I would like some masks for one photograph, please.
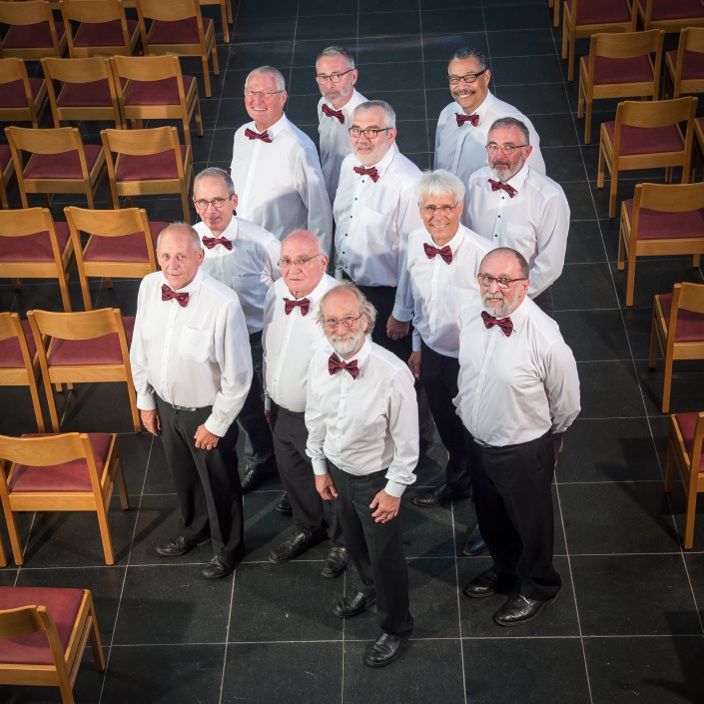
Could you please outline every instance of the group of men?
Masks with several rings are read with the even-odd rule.
[[[546,176],[536,131],[526,117],[488,92],[491,75],[486,57],[470,48],[454,53],[447,70],[453,102],[442,111],[437,127],[434,171],[423,173],[398,150],[395,111],[385,100],[368,101],[354,89],[359,75],[351,53],[340,47],[328,47],[318,57],[320,160],[314,142],[285,117],[285,80],[276,68],[265,66],[250,72],[245,84],[245,106],[252,121],[236,130],[231,172],[209,167],[195,178],[193,201],[201,221],[194,227],[174,222],[161,233],[157,248],[161,272],[147,276],[141,285],[131,358],[143,424],[150,433],[161,435],[182,511],[178,533],[156,548],[160,555],[173,558],[211,540],[214,556],[202,571],[208,579],[230,574],[244,555],[242,493],[278,469],[286,493],[276,508],[292,514],[293,530],[269,554],[270,561],[281,564],[328,540],[322,576],[338,577],[352,562],[362,584],[332,607],[336,616],[349,619],[376,603],[382,633],[364,654],[365,665],[378,668],[396,660],[414,629],[399,517],[402,494],[413,481],[420,454],[432,443],[433,419],[447,454],[444,483],[413,496],[414,505],[430,508],[473,493],[481,536],[495,565],[472,580],[463,592],[474,599],[504,592],[510,597],[494,617],[498,625],[513,626],[536,617],[558,594],[561,579],[552,566],[553,520],[550,487],[555,464],[554,443],[579,413],[579,386],[574,359],[552,318],[552,285],[562,272],[570,212],[562,188]],[[240,483],[236,448],[239,426],[246,432],[246,466]]]

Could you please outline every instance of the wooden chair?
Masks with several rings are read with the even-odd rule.
[[[66,30],[69,53],[72,58],[95,56],[130,55],[137,52],[140,39],[139,26],[137,20],[127,19],[122,0],[60,0],[59,5]],[[71,22],[80,23],[74,34]]]
[[[118,129],[122,126],[122,118],[116,89],[109,59],[105,57],[96,57],[60,59],[45,57],[41,62],[47,84],[54,125],[59,128],[61,121],[70,121],[76,126],[79,121],[112,121]],[[55,82],[60,86],[58,93],[55,87]]]
[[[615,217],[618,176],[621,171],[663,167],[667,169],[666,180],[671,181],[673,167],[682,166],[682,182],[687,183],[690,178],[694,121],[697,99],[692,96],[663,101],[623,101],[617,107],[615,121],[608,121],[601,124],[597,188],[604,188],[605,168],[608,168],[611,177],[609,207],[609,217]],[[685,123],[686,127],[683,133],[679,123]]]
[[[82,383],[126,382],[135,432],[141,431],[140,419],[136,403],[136,394],[132,378],[129,351],[134,325],[134,318],[123,319],[119,310],[107,308],[76,313],[58,313],[35,310],[27,313],[35,340],[54,433],[61,431],[52,385]]]
[[[662,405],[661,409],[664,414],[669,411],[673,366],[674,360],[704,360],[704,285],[684,282],[675,284],[672,294],[655,295],[654,302],[649,365],[652,370],[656,367],[659,348],[664,360],[664,381]]]
[[[14,166],[9,145],[5,144],[0,144],[0,204],[2,208],[9,208],[9,199],[8,194],[14,182]]]
[[[548,0],[548,7],[553,10],[553,26],[558,28],[560,21],[560,0]]]
[[[83,144],[78,128],[73,127],[42,129],[29,129],[13,126],[5,128],[5,132],[10,147],[23,207],[30,208],[29,195],[33,193],[43,193],[48,208],[51,203],[51,193],[85,194],[89,207],[94,208],[94,197],[106,174],[105,153],[100,145]],[[31,154],[25,165],[23,151]]]
[[[0,60],[0,121],[7,122],[31,122],[33,127],[37,128],[48,105],[47,87],[45,81],[38,77],[29,78],[23,59],[9,57]]]
[[[26,686],[52,686],[59,687],[63,704],[73,704],[74,700],[72,690],[89,637],[96,669],[102,672],[106,667],[92,598],[90,590],[62,588],[3,586],[0,590],[0,684]]]
[[[71,311],[71,304],[68,290],[68,278],[73,265],[73,247],[66,223],[53,221],[50,210],[45,208],[0,209],[0,278],[12,278],[15,290],[19,289],[21,278],[53,279],[58,280],[64,311]]]
[[[191,148],[190,123],[194,116],[199,137],[203,135],[201,112],[198,94],[197,81],[194,77],[182,75],[178,57],[171,55],[164,56],[134,57],[115,56],[111,60],[115,83],[124,121],[122,127],[127,128],[126,121],[131,120],[132,126],[141,129],[145,119],[182,120],[185,144]]]
[[[219,70],[213,20],[202,16],[198,0],[136,0],[136,6],[139,19],[144,55],[169,54],[201,57],[206,97],[211,97],[211,88],[208,64],[208,54],[212,57],[213,73],[219,76]],[[147,32],[147,20],[152,21]]]
[[[574,80],[574,67],[575,45],[577,39],[590,37],[597,33],[632,32],[636,30],[636,8],[631,6],[627,0],[566,0],[564,7],[562,30],[562,58],[568,60],[568,80]]]
[[[185,221],[190,223],[189,198],[193,185],[193,162],[191,148],[187,145],[180,145],[176,127],[161,127],[141,130],[102,130],[101,135],[107,160],[107,168],[114,207],[119,208],[119,197],[127,197],[127,206],[131,205],[131,197],[161,194],[180,194]]]
[[[155,252],[156,239],[167,223],[159,222],[150,223],[145,210],[136,208],[117,210],[87,210],[71,206],[65,209],[66,219],[71,233],[85,309],[92,310],[92,305],[88,279],[92,277],[104,277],[106,285],[110,288],[112,277],[140,279],[158,269]],[[82,247],[81,232],[89,235],[86,245]]]
[[[626,253],[628,258],[626,305],[631,306],[633,302],[636,260],[637,256],[660,256],[693,255],[693,266],[699,266],[700,256],[704,251],[704,183],[688,184],[636,184],[634,198],[622,201],[617,265],[619,270],[624,270]]]
[[[632,0],[637,8],[638,21],[644,30],[655,29],[661,29],[667,32],[678,32],[687,27],[704,26],[704,5],[701,0]]]
[[[8,29],[0,43],[1,55],[7,57],[16,57],[29,60],[37,60],[50,55],[60,57],[66,50],[67,42],[63,22],[55,22],[48,2],[44,0],[25,0],[21,2],[10,1],[0,2],[0,24],[9,25]]]
[[[223,32],[223,39],[226,44],[230,42],[229,24],[232,24],[233,20],[232,6],[231,4],[232,0],[199,0],[200,6],[214,5],[218,6],[220,9]]]
[[[665,57],[665,63],[663,97],[667,97],[671,93],[672,97],[676,98],[683,94],[704,93],[704,27],[690,27],[682,30],[677,50],[666,52]]]
[[[666,493],[671,492],[676,469],[679,474],[686,497],[684,548],[689,549],[693,548],[694,526],[696,511],[696,502],[698,493],[704,492],[704,456],[702,452],[702,442],[704,438],[704,412],[675,414],[670,416],[666,467],[665,488]]]
[[[580,58],[579,96],[578,101],[578,117],[584,117],[586,108],[585,133],[585,145],[591,142],[591,124],[593,101],[597,99],[635,97],[657,99],[659,91],[664,32],[660,30],[652,30],[648,32],[633,32],[614,34],[595,34],[591,39],[589,56]]]
[[[116,433],[67,433],[56,435],[24,436],[20,438],[0,436],[0,456],[1,461],[0,492],[15,564],[24,564],[24,555],[14,514],[21,511],[91,511],[97,514],[99,527],[106,564],[114,564],[114,556],[108,521],[108,515],[114,484],[117,483],[122,509],[127,510],[129,505],[122,464]]]
[[[38,429],[41,434],[45,429],[38,389],[38,379],[40,371],[34,341],[28,321],[21,321],[17,313],[0,312],[0,386],[25,386],[29,387]]]

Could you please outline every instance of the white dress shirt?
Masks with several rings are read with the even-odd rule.
[[[130,357],[138,407],[143,410],[156,409],[154,394],[172,405],[199,408],[212,405],[212,413],[204,424],[208,431],[222,438],[238,415],[248,394],[252,378],[252,362],[245,320],[237,295],[229,288],[199,270],[193,281],[178,291],[188,292],[190,297],[186,307],[181,307],[176,300],[161,301],[162,285],[168,283],[161,272],[150,273],[142,281],[139,289],[136,319]]]
[[[343,162],[337,196],[334,203],[336,263],[336,268],[344,270],[357,285],[397,287],[405,259],[405,250],[409,233],[423,226],[413,186],[421,176],[421,170],[407,158],[392,148],[375,167],[380,177],[375,183],[368,175],[359,175],[352,169],[360,165],[354,154],[350,154]],[[410,311],[405,314],[395,307],[392,313],[397,320],[408,321],[413,316]]]
[[[452,251],[452,261],[448,265],[439,254],[429,259],[424,250],[424,244],[438,247],[424,227],[410,234],[408,241],[407,262],[404,278],[410,279],[410,287],[400,283],[399,290],[405,290],[407,298],[403,302],[404,307],[410,306],[414,307],[413,324],[413,351],[420,351],[422,339],[429,348],[442,355],[457,358],[459,351],[459,323],[460,313],[464,305],[479,294],[477,276],[482,258],[491,248],[482,238],[461,224],[456,234],[447,244]]]
[[[284,116],[266,131],[272,142],[268,144],[258,139],[249,139],[245,134],[246,129],[257,131],[253,121],[241,126],[235,133],[231,174],[239,195],[238,215],[257,224],[272,233],[281,241],[295,230],[306,229],[317,235],[325,252],[330,253],[332,233],[331,207],[315,145],[309,137],[294,125]]]
[[[306,296],[310,303],[309,312],[303,317],[300,307],[295,307],[286,315],[284,298],[297,300],[290,292],[283,279],[277,281],[267,295],[264,314],[264,330],[262,340],[264,353],[263,362],[263,371],[266,393],[277,405],[290,411],[299,413],[305,410],[309,364],[312,356],[319,349],[329,349],[328,354],[332,352],[322,327],[317,321],[320,300],[326,292],[339,283],[332,277],[325,274],[314,290]]]
[[[487,329],[481,317],[482,306],[479,297],[469,303],[462,311],[460,325],[459,375],[458,380],[459,393],[454,402],[463,423],[472,436],[481,442],[500,447],[533,441],[549,431],[561,433],[569,427],[580,411],[579,379],[573,354],[562,338],[557,323],[539,309],[527,296],[510,317],[513,324],[513,332],[508,337],[497,325]]]
[[[201,269],[234,290],[237,294],[245,316],[249,335],[262,331],[264,304],[268,290],[281,275],[278,263],[280,257],[281,243],[270,233],[253,223],[234,216],[228,226],[221,235],[234,244],[231,251],[220,243],[209,249],[203,245],[205,256]],[[213,234],[204,222],[199,222],[194,227],[201,237],[213,237]]]
[[[413,376],[405,363],[367,338],[355,358],[358,363],[359,375],[355,380],[344,368],[331,376],[328,370],[329,350],[319,350],[311,360],[305,418],[309,434],[307,448],[315,474],[327,474],[327,458],[343,471],[360,476],[388,468],[385,491],[391,496],[400,497],[407,486],[416,481],[414,470],[418,460],[419,448],[418,414]]]
[[[334,202],[339,180],[341,166],[344,159],[352,151],[349,131],[352,115],[356,107],[368,99],[354,89],[352,95],[346,105],[339,109],[342,113],[344,118],[344,124],[335,117],[327,116],[323,111],[324,103],[332,110],[336,109],[322,97],[318,103],[319,133],[320,155],[323,175],[331,203]]]
[[[525,166],[506,183],[518,192],[512,197],[504,190],[493,191],[489,179],[498,180],[487,166],[476,172],[469,180],[466,199],[467,205],[462,217],[465,224],[489,241],[492,249],[498,247],[510,247],[520,252],[530,265],[530,283],[528,294],[532,299],[543,292],[559,278],[563,269],[570,218],[570,207],[561,186],[551,179],[528,166]]]
[[[479,115],[479,124],[475,127],[468,121],[458,128],[455,114],[465,114],[462,108],[454,101],[440,113],[436,130],[435,147],[435,169],[442,168],[455,174],[466,184],[472,173],[488,164],[486,148],[488,133],[493,121],[503,117],[513,117],[522,121],[529,130],[530,142],[533,148],[527,163],[540,172],[545,173],[546,169],[540,150],[540,139],[529,119],[514,107],[496,98],[492,93],[488,92],[486,98],[473,114]]]

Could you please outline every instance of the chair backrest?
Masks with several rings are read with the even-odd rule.
[[[94,471],[97,477],[97,468],[93,449],[88,435],[74,432],[39,436],[27,436],[19,438],[0,435],[0,458],[6,461],[22,465],[46,467],[71,462],[78,459],[86,459],[89,471]]]
[[[89,340],[115,333],[119,334],[123,355],[129,357],[124,327],[119,309],[104,308],[91,311],[63,313],[38,310],[28,311],[27,316],[29,320],[38,348],[43,347],[39,342],[47,337],[63,340]]]
[[[47,22],[53,47],[54,56],[60,56],[62,51],[61,43],[49,4],[46,0],[23,0],[22,2],[4,1],[0,3],[0,24],[15,26],[27,26]],[[3,55],[37,59],[46,54],[44,49],[35,47],[16,47],[8,46],[7,34],[2,42]]]
[[[34,128],[38,128],[38,123],[39,115],[37,114],[35,100],[24,61],[23,59],[15,57],[9,57],[5,58],[0,58],[0,95],[9,88],[8,84],[21,82],[21,91],[24,95],[23,105],[18,106],[23,112],[26,110],[27,117],[32,123]],[[9,121],[19,119],[27,119],[19,116],[10,116],[9,111],[14,109],[7,106],[9,109],[7,115],[3,115],[3,107],[8,104],[4,101],[0,101],[0,119],[6,119]],[[13,89],[13,96],[17,94]]]
[[[182,73],[178,57],[174,55],[158,55],[156,56],[112,56],[111,62],[115,79],[118,83],[120,78],[138,81],[154,81],[172,78],[177,78],[182,90],[183,86]]]
[[[698,98],[689,96],[676,99],[655,101],[623,101],[617,105],[615,130],[618,131],[620,126],[647,127],[661,127],[687,121],[690,130],[692,129]]]
[[[648,29],[654,25],[670,31],[679,31],[686,26],[696,24],[701,25],[704,21],[704,3],[688,0],[633,0],[633,4],[641,18],[644,29]],[[661,14],[663,8],[667,9],[665,15]]]
[[[704,284],[697,284],[688,282],[676,283],[673,288],[672,307],[674,309],[685,310],[700,314],[704,314]]]
[[[655,62],[655,67],[659,72],[660,64],[659,56],[661,56],[665,33],[661,30],[649,30],[649,31],[618,33],[599,33],[592,36],[590,47],[590,58],[594,56],[623,59],[636,57],[655,53],[658,58]]]
[[[58,241],[55,225],[50,210],[46,208],[34,207],[35,208],[7,209],[0,210],[0,237],[18,238],[32,235],[42,232],[48,232],[55,258],[61,262],[61,252]]]
[[[704,208],[704,182],[685,184],[665,184],[645,183],[637,184],[634,189],[633,214],[634,222],[640,208],[663,212],[688,212]]]
[[[688,27],[681,30],[677,52],[677,58],[675,66],[675,75],[673,78],[678,93],[682,80],[682,76],[687,56],[685,52],[704,53],[704,27]]]
[[[22,324],[18,314],[9,312],[2,312],[0,315],[0,342],[10,339],[16,339],[24,365],[24,369],[26,373],[31,373],[33,366],[31,354],[27,342]],[[0,357],[0,372],[6,368],[3,365],[4,360]]]
[[[83,154],[83,143],[78,129],[73,127],[33,129],[11,126],[4,129],[14,157],[16,152],[23,151],[42,154],[57,154],[72,151],[78,151]]]
[[[196,17],[200,19],[202,26],[202,19],[199,0],[136,0],[136,6],[140,23],[148,19],[150,20],[173,21]]]
[[[623,22],[629,22],[632,26],[631,32],[636,30],[636,22],[637,12],[636,1],[630,5],[627,0],[568,0],[570,11],[565,13],[565,17],[569,17],[571,27],[596,25],[601,26],[618,23],[622,21],[610,19],[614,16],[613,8],[617,3],[623,5],[624,10],[623,17]],[[591,10],[588,22],[583,21],[579,11],[580,6]]]
[[[126,154],[132,156],[142,156],[162,153],[169,151],[173,151],[178,155],[177,162],[182,165],[178,135],[176,127],[165,126],[157,128],[126,130],[105,129],[101,131],[101,136],[106,153]]]
[[[0,638],[16,638],[40,631],[45,631],[56,669],[63,671],[65,677],[67,677],[65,656],[54,621],[44,605],[28,605],[21,607],[0,611]]]

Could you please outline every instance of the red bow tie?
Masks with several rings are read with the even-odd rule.
[[[305,298],[294,300],[284,297],[283,299],[285,303],[285,314],[288,315],[292,312],[295,307],[299,307],[301,310],[301,315],[306,316],[310,309],[310,303],[309,299]]]
[[[476,113],[471,115],[461,114],[456,113],[456,118],[457,126],[460,127],[466,122],[470,122],[473,127],[475,127],[479,124],[480,116]]]
[[[258,139],[266,143],[271,143],[272,141],[268,134],[266,130],[263,132],[259,133],[248,128],[245,131],[245,135],[251,140]]]
[[[341,110],[334,110],[330,108],[327,104],[323,104],[322,109],[323,113],[327,116],[332,118],[336,118],[341,124],[345,124],[345,117]]]
[[[368,175],[375,184],[378,181],[379,177],[376,167],[367,168],[363,167],[353,167],[354,172],[360,175]]]
[[[176,292],[167,285],[163,283],[162,288],[162,301],[168,301],[172,299],[175,299],[181,307],[186,307],[188,303],[189,297],[189,292]]]
[[[494,179],[487,179],[491,185],[492,192],[499,190],[503,190],[512,198],[517,194],[517,190],[511,186],[502,182],[493,180]]]
[[[203,243],[207,249],[213,249],[216,245],[220,244],[224,246],[227,250],[231,251],[233,247],[232,242],[225,237],[213,238],[205,236],[202,239]]]
[[[347,370],[352,377],[356,379],[359,373],[357,360],[348,363],[341,361],[337,355],[333,353],[328,360],[328,370],[330,375],[334,375],[339,371],[343,369]]]
[[[482,311],[481,314],[485,327],[489,329],[494,326],[498,326],[504,333],[507,337],[510,336],[513,330],[513,324],[510,318],[508,317],[501,319],[497,319],[488,314],[486,311]]]
[[[424,250],[427,257],[431,259],[438,255],[449,265],[452,261],[452,252],[450,246],[446,245],[441,248],[437,248],[424,242]]]

